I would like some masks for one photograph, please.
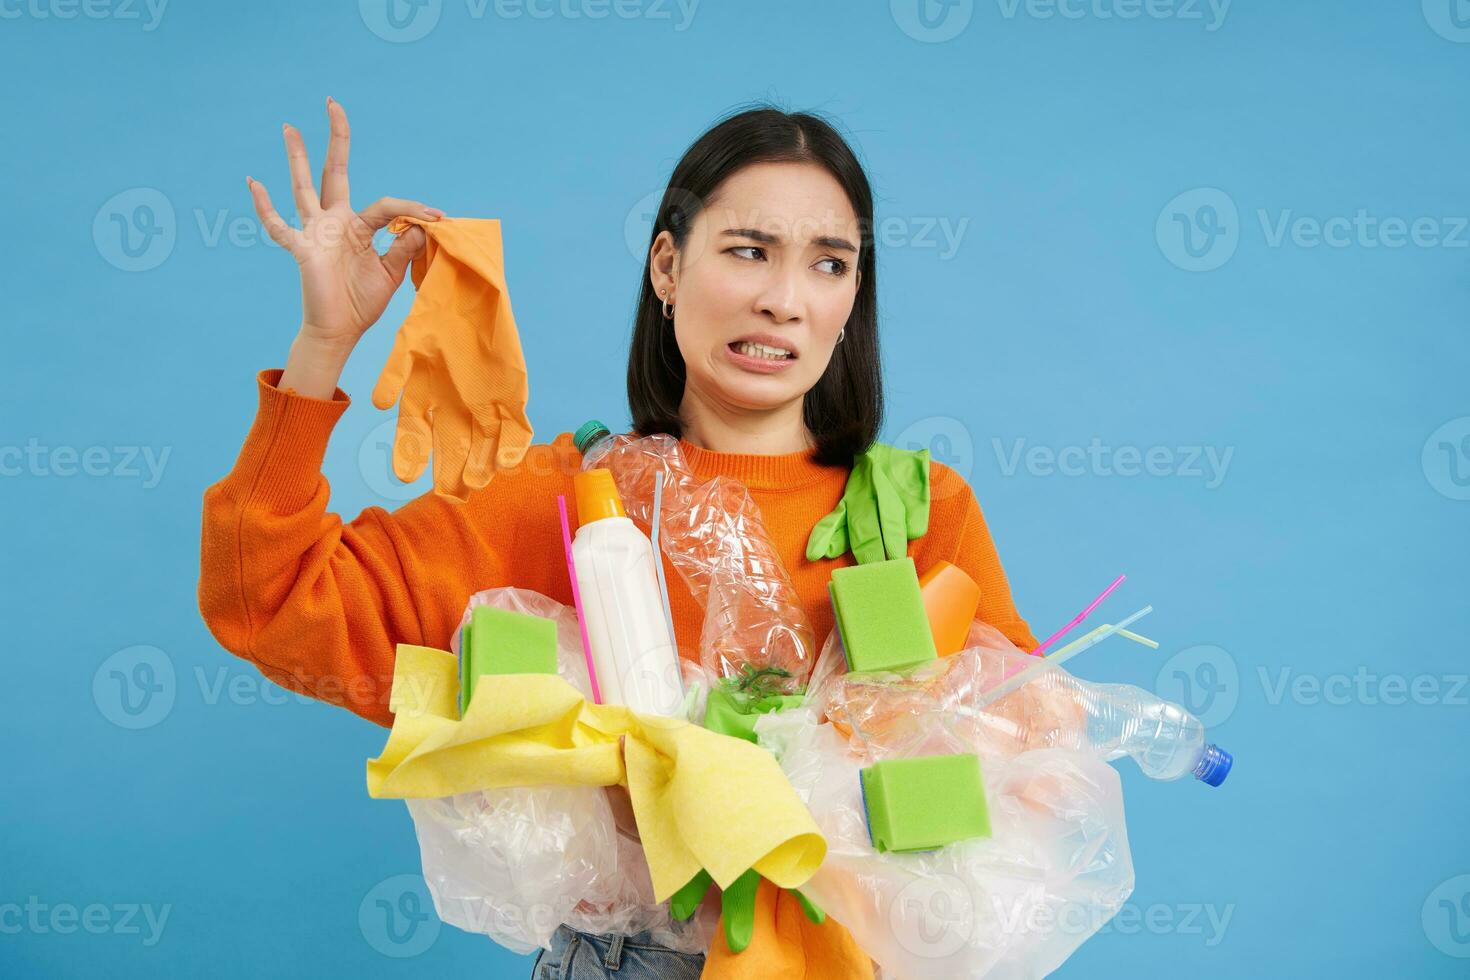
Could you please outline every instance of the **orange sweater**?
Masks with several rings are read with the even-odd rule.
[[[462,504],[428,493],[391,512],[371,506],[348,524],[327,510],[330,489],[320,470],[330,433],[350,401],[339,388],[330,401],[278,390],[279,369],[258,374],[259,409],[233,469],[204,493],[199,604],[207,626],[225,649],[254,662],[267,678],[288,689],[338,704],[386,727],[393,721],[387,706],[398,642],[447,649],[470,595],[486,588],[514,585],[572,604],[555,499],[561,493],[575,511],[572,478],[582,464],[569,432],[532,447],[519,467],[501,473]],[[834,624],[826,587],[833,569],[855,563],[851,555],[811,562],[805,558],[805,544],[813,525],[839,503],[849,468],[818,466],[807,454],[761,455],[714,452],[680,440],[687,461],[698,477],[729,476],[748,486],[821,643]],[[942,463],[932,462],[930,530],[907,548],[921,574],[937,560],[948,560],[971,575],[982,588],[979,618],[997,627],[1023,650],[1038,644],[1015,606],[981,510],[965,480]],[[681,655],[696,658],[703,613],[664,556],[676,637]]]

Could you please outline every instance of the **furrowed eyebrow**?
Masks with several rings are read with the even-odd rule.
[[[782,241],[780,237],[757,229],[747,228],[732,228],[723,230],[722,235],[733,237],[748,238],[763,244],[778,244]],[[830,236],[820,236],[812,239],[813,244],[836,250],[842,250],[856,253],[858,249],[844,238]]]

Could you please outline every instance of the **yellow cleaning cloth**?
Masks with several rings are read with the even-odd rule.
[[[620,706],[591,704],[561,677],[547,674],[516,674],[482,678],[462,720],[457,717],[458,667],[453,654],[431,648],[399,644],[390,707],[397,714],[381,755],[367,763],[368,791],[373,798],[434,798],[480,789],[539,784],[624,785],[628,788],[657,901],[665,900],[704,868],[723,889],[751,867],[782,888],[798,888],[812,876],[825,856],[826,841],[772,756],[756,745],[675,719],[639,713]]]
[[[400,215],[387,226],[396,235],[418,224],[428,237],[424,253],[410,266],[416,297],[372,394],[375,407],[389,409],[402,395],[393,453],[393,469],[399,479],[409,483],[421,475],[432,448],[435,492],[460,500],[489,483],[496,470],[515,467],[531,445],[532,429],[525,412],[528,396],[528,379],[505,282],[500,221],[493,219],[445,218],[434,222]]]

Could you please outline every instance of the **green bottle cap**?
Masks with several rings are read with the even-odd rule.
[[[610,431],[604,423],[594,419],[583,424],[574,434],[574,443],[579,453],[585,455],[590,447],[602,438],[611,435]]]

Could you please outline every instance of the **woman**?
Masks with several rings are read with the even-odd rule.
[[[434,222],[443,211],[388,197],[355,214],[347,198],[348,122],[342,106],[328,99],[331,134],[319,199],[299,132],[284,128],[300,231],[285,226],[262,184],[246,179],[263,226],[299,261],[304,317],[283,369],[258,374],[259,410],[233,470],[205,493],[199,602],[218,642],[282,686],[330,701],[386,726],[396,643],[446,648],[472,592],[510,584],[572,603],[554,497],[568,495],[582,461],[567,432],[531,451],[461,505],[431,492],[392,512],[371,506],[347,525],[327,509],[329,490],[320,470],[330,432],[350,401],[336,384],[355,343],[379,317],[426,238],[411,226],[380,257],[371,236],[399,214]],[[864,170],[837,131],[819,117],[762,106],[729,115],[697,140],[677,164],[656,216],[631,343],[626,382],[634,432],[674,434],[696,476],[739,479],[752,493],[820,641],[834,625],[826,585],[834,568],[854,564],[851,554],[807,560],[807,535],[843,496],[854,457],[874,444],[882,411],[871,193]],[[983,589],[979,616],[1025,650],[1037,643],[1017,611],[979,505],[959,474],[934,462],[928,532],[907,545],[920,573],[944,559],[967,571]],[[584,968],[624,976],[696,976],[702,959],[652,947],[645,937],[592,937],[563,928],[539,963],[548,977]],[[702,611],[666,565],[679,650],[697,659]]]

